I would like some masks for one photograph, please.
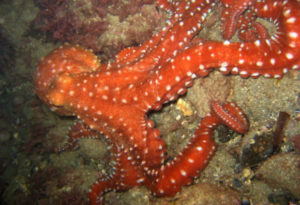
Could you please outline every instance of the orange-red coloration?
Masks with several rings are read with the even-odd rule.
[[[172,18],[167,22],[165,27],[142,45],[122,50],[115,60],[101,66],[92,52],[82,48],[66,45],[57,49],[44,58],[38,66],[35,76],[35,89],[40,98],[44,101],[54,110],[61,114],[76,116],[83,122],[71,130],[74,141],[79,138],[78,134],[82,133],[82,137],[104,134],[111,145],[112,158],[115,162],[114,172],[107,178],[101,178],[92,187],[90,194],[90,204],[99,204],[103,203],[102,194],[107,191],[114,190],[125,190],[138,185],[145,185],[155,194],[161,196],[170,196],[179,191],[182,186],[191,183],[198,171],[204,168],[216,148],[211,136],[213,129],[220,124],[225,124],[235,131],[243,133],[247,131],[248,124],[241,110],[235,104],[226,104],[222,106],[215,102],[212,103],[212,113],[204,119],[185,149],[172,161],[166,162],[166,150],[164,142],[160,137],[160,131],[154,128],[154,123],[146,117],[149,110],[159,110],[163,104],[174,100],[180,95],[184,94],[187,87],[191,86],[193,79],[206,76],[213,68],[219,68],[222,73],[227,74],[231,73],[246,77],[250,76],[255,78],[261,75],[278,78],[291,69],[299,69],[300,60],[300,4],[295,0],[289,0],[243,1],[247,3],[241,6],[240,1],[232,1],[234,8],[238,8],[238,13],[229,9],[228,18],[225,19],[225,32],[230,31],[227,35],[242,27],[232,25],[234,19],[238,19],[244,9],[262,18],[273,21],[277,27],[276,33],[269,37],[262,28],[258,28],[255,41],[243,42],[232,42],[198,41],[194,38],[208,15],[218,1],[200,0],[171,2],[164,0],[159,0],[159,6],[168,9]],[[77,128],[82,130],[78,132]]]

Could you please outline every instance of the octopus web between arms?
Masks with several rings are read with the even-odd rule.
[[[91,187],[90,196],[90,204],[103,204],[103,193],[112,190],[126,190],[134,186],[145,185],[157,196],[171,196],[180,191],[181,187],[190,183],[200,170],[204,168],[215,149],[215,144],[212,138],[212,132],[219,124],[223,124],[240,133],[245,133],[248,128],[248,124],[241,110],[235,104],[227,103],[221,105],[216,102],[212,102],[212,111],[201,123],[185,149],[175,158],[171,161],[166,162],[166,151],[164,142],[160,137],[160,131],[154,128],[154,123],[146,117],[149,110],[159,110],[164,103],[175,100],[178,96],[184,94],[195,78],[207,76],[210,71],[217,67],[224,74],[238,74],[243,77],[254,77],[262,76],[279,78],[290,69],[299,69],[300,59],[300,40],[299,36],[300,28],[300,3],[295,0],[261,1],[248,0],[240,1],[229,0],[215,1],[205,0],[177,1],[173,3],[165,0],[160,0],[156,3],[170,13],[170,18],[162,30],[140,46],[127,48],[121,51],[114,60],[101,66],[95,55],[90,51],[78,46],[65,45],[55,50],[40,61],[35,74],[35,89],[40,98],[53,110],[60,114],[76,116],[82,121],[75,124],[70,133],[71,139],[68,149],[75,145],[78,139],[86,137],[105,135],[111,146],[112,157],[115,163],[114,172],[107,178],[100,179]],[[223,36],[226,40],[222,42],[201,40],[194,37],[202,28],[202,24],[218,3],[222,3],[225,8],[223,12]],[[261,24],[254,20],[258,17],[266,19],[277,25],[275,34],[269,34],[266,28]],[[229,40],[238,29],[241,42],[230,42]]]

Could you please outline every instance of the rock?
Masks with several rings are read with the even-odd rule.
[[[97,139],[81,139],[80,141],[79,139],[80,148],[78,151],[83,155],[91,159],[103,159],[107,153],[108,152],[107,147],[101,140]]]
[[[272,187],[279,189],[282,189],[289,192],[295,196],[296,198],[300,198],[300,188],[299,190],[300,184],[300,155],[292,153],[285,153],[281,154],[275,155],[264,162],[258,169],[255,175],[260,179],[264,181]]]
[[[242,147],[240,155],[240,159],[243,165],[246,166],[254,167],[255,166],[266,159],[272,154],[273,150],[273,137],[271,132],[258,132],[255,130],[251,131],[245,135],[242,141]]]
[[[183,188],[183,190],[176,195],[170,201],[170,198],[159,198],[161,199],[156,198],[152,204],[153,205],[195,205],[236,205],[240,204],[240,198],[239,193],[235,191],[224,187],[207,183],[194,184],[196,185]]]
[[[0,143],[2,143],[7,142],[10,138],[10,133],[6,130],[0,130]]]

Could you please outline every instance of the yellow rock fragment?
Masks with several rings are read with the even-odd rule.
[[[176,104],[176,109],[180,110],[183,114],[185,116],[191,116],[193,114],[193,110],[190,104],[191,103],[189,103],[184,100],[180,98],[180,100],[179,98]]]

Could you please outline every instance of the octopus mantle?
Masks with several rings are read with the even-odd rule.
[[[186,88],[191,85],[193,79],[207,76],[210,71],[217,68],[224,74],[238,74],[244,77],[254,77],[262,76],[279,78],[290,69],[298,69],[300,61],[300,40],[299,36],[300,24],[300,4],[295,0],[262,1],[246,0],[242,1],[226,0],[219,1],[199,0],[169,2],[165,0],[159,0],[157,4],[170,13],[170,18],[163,29],[142,45],[125,49],[120,52],[113,61],[103,65],[100,64],[96,56],[90,51],[78,46],[65,45],[53,51],[40,62],[35,73],[35,90],[39,97],[53,110],[60,114],[77,116],[82,122],[75,124],[70,133],[70,147],[77,143],[77,139],[84,137],[105,135],[111,146],[112,157],[115,162],[114,173],[107,178],[101,178],[92,187],[90,193],[90,204],[99,204],[103,203],[102,194],[110,190],[125,190],[137,185],[145,185],[157,196],[171,196],[180,191],[181,186],[189,184],[200,170],[204,168],[215,149],[215,145],[211,136],[214,128],[220,124],[224,124],[238,132],[243,133],[247,131],[248,124],[241,110],[234,104],[227,103],[222,105],[212,101],[212,113],[204,118],[185,149],[173,160],[166,162],[166,150],[164,142],[160,137],[160,131],[154,128],[154,123],[146,117],[149,110],[159,110],[163,104],[173,100],[186,92]],[[202,28],[202,23],[219,2],[224,6],[223,16],[223,42],[201,40],[195,37]],[[255,20],[259,17],[269,20],[276,25],[276,32],[270,35],[263,25]],[[239,31],[239,36],[242,42],[230,42],[229,40],[236,31]]]

